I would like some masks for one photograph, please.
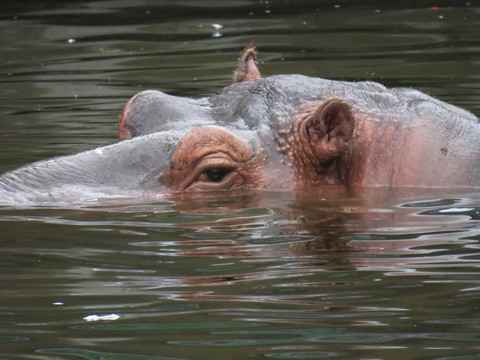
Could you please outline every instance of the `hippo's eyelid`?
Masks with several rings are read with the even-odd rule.
[[[212,167],[206,169],[202,172],[188,185],[187,190],[196,190],[200,189],[205,190],[218,190],[222,189],[224,190],[232,188],[237,181],[239,175],[234,169],[227,167]]]
[[[238,167],[237,163],[224,153],[217,153],[219,152],[209,154],[199,159],[193,163],[193,171],[190,176],[187,177],[182,188],[187,189],[195,187],[199,184],[210,184],[216,187],[224,187],[224,185],[229,188],[231,175],[236,173]]]

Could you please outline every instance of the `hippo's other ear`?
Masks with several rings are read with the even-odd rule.
[[[355,119],[352,113],[351,106],[346,102],[334,97],[326,100],[309,116],[304,120],[303,125],[309,146],[318,165],[322,165],[327,163],[339,156],[346,150],[351,139],[352,139],[355,125]]]
[[[239,61],[239,62],[235,77],[235,81],[236,83],[253,80],[260,79],[261,75],[257,67],[255,45],[254,41],[246,47]]]

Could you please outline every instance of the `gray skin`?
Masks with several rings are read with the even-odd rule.
[[[151,134],[127,141],[72,155],[36,162],[6,173],[0,177],[0,205],[15,206],[30,205],[40,203],[71,204],[81,204],[104,199],[151,198],[163,193],[165,189],[158,181],[158,170],[168,165],[168,159],[167,155],[172,153],[179,138],[174,136],[166,137],[162,134]]]
[[[126,107],[126,138],[139,136],[150,133],[167,133],[173,128],[183,128],[185,133],[204,125],[216,125],[228,130],[250,143],[256,149],[261,148],[267,161],[267,171],[278,176],[270,176],[269,188],[291,188],[292,183],[298,183],[298,176],[285,170],[285,154],[278,150],[282,143],[286,143],[292,127],[292,119],[300,114],[309,103],[320,103],[332,98],[338,98],[350,105],[356,119],[367,118],[371,128],[367,140],[358,140],[356,146],[351,148],[357,163],[351,161],[344,166],[342,181],[337,175],[324,176],[320,182],[350,186],[430,186],[467,187],[480,185],[480,149],[479,144],[480,126],[476,116],[462,109],[433,98],[419,91],[406,88],[389,89],[375,82],[341,82],[296,75],[279,75],[233,84],[208,99],[194,100],[170,96],[158,91],[145,91],[136,95]],[[356,173],[372,172],[356,182]]]
[[[171,96],[155,90],[144,91],[130,100],[125,107],[120,124],[120,138],[126,140],[118,143],[73,155],[34,163],[0,176],[0,205],[13,205],[52,202],[57,203],[86,202],[112,198],[151,198],[174,191],[184,190],[165,180],[164,174],[175,166],[171,160],[178,144],[192,130],[207,126],[222,127],[252,147],[255,156],[261,157],[262,174],[268,174],[253,184],[244,184],[244,188],[296,188],[317,185],[338,185],[351,191],[358,186],[480,186],[480,152],[479,146],[480,124],[473,114],[412,89],[389,89],[375,82],[342,82],[296,75],[280,75],[261,78],[256,67],[252,48],[243,53],[251,57],[240,64],[238,82],[228,86],[212,97],[196,99]],[[327,159],[314,148],[311,153],[318,156],[321,169],[308,163],[303,169],[304,159],[296,159],[288,149],[297,146],[291,141],[292,128],[316,107],[332,99],[340,104],[352,126],[349,137],[341,139],[342,149]],[[328,132],[322,135],[329,140],[337,135],[337,131],[327,123]]]

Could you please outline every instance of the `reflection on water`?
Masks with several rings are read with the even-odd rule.
[[[63,208],[0,209],[0,359],[228,359],[245,358],[304,359],[337,358],[474,359],[479,357],[479,236],[480,202],[475,192],[414,189],[387,196],[380,191],[353,198],[308,193],[266,192],[177,196],[161,202],[108,202]],[[178,96],[208,96],[230,83],[238,52],[254,38],[259,42],[262,74],[295,73],[345,80],[372,79],[390,86],[412,86],[479,114],[480,107],[478,22],[480,10],[472,1],[417,1],[413,4],[372,1],[258,1],[82,1],[68,2],[53,1],[5,3],[0,4],[0,172],[29,162],[116,142],[116,121],[125,101],[138,91],[152,87]]]
[[[373,196],[367,198],[313,199],[309,194],[280,192],[196,195],[163,203],[111,205],[69,210],[52,208],[24,210],[4,209],[0,216],[2,227],[2,287],[1,314],[5,320],[2,326],[11,335],[0,338],[12,354],[40,354],[62,358],[113,359],[193,359],[217,357],[219,347],[239,358],[259,353],[272,358],[381,357],[393,350],[408,358],[413,354],[473,354],[478,342],[478,271],[480,257],[478,242],[478,195],[449,193],[442,197],[420,192],[389,199]]]

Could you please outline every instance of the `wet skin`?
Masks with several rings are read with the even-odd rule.
[[[121,117],[119,131],[120,143],[74,155],[35,163],[0,176],[0,203],[20,201],[25,198],[54,200],[59,197],[65,201],[76,192],[87,198],[95,193],[111,195],[118,192],[132,195],[192,191],[271,188],[276,189],[293,189],[313,187],[342,188],[349,192],[358,187],[381,186],[389,188],[401,186],[480,186],[480,180],[480,124],[473,114],[411,89],[388,89],[375,82],[341,82],[296,75],[280,75],[262,78],[256,64],[256,55],[253,48],[247,48],[240,59],[235,84],[228,86],[209,98],[194,99],[170,96],[159,91],[151,90],[139,93],[126,104]]]
[[[235,84],[223,89],[217,94],[207,99],[194,100],[169,96],[157,91],[147,91],[138,94],[127,103],[120,122],[120,138],[125,139],[149,133],[166,132],[182,127],[186,134],[177,146],[170,165],[161,178],[161,182],[173,190],[186,190],[246,188],[295,188],[326,184],[335,184],[347,187],[360,186],[478,186],[480,182],[479,168],[480,162],[479,140],[480,126],[474,115],[457,107],[444,103],[413,89],[388,89],[374,82],[341,82],[295,75],[282,75],[262,78],[256,65],[254,49],[246,49],[240,61]]]

